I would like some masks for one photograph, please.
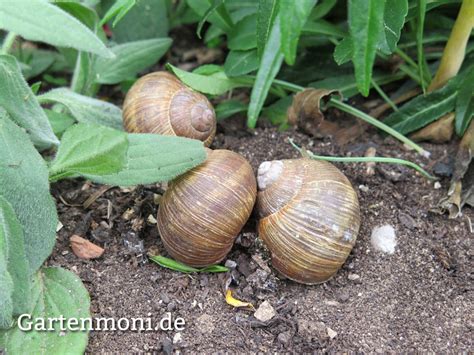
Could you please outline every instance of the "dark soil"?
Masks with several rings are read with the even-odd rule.
[[[62,182],[52,186],[63,227],[58,234],[58,242],[48,265],[61,265],[78,274],[90,292],[93,317],[151,317],[158,322],[168,311],[175,317],[183,317],[186,322],[185,330],[178,336],[173,331],[139,332],[91,332],[88,352],[177,351],[195,353],[234,352],[293,352],[326,351],[403,352],[417,350],[461,352],[472,350],[474,322],[472,269],[472,234],[469,230],[469,219],[474,222],[474,211],[466,207],[463,216],[455,220],[430,212],[449,186],[449,179],[442,180],[440,189],[411,170],[389,165],[377,166],[375,176],[367,176],[365,164],[338,164],[339,168],[347,175],[359,195],[362,218],[362,224],[356,245],[346,263],[333,279],[318,286],[305,286],[283,279],[272,269],[271,275],[265,272],[268,255],[255,235],[255,218],[251,218],[228,257],[238,263],[233,275],[238,284],[233,286],[237,298],[251,302],[257,307],[266,299],[277,311],[277,315],[267,323],[258,322],[251,312],[226,305],[223,289],[227,274],[197,274],[187,275],[165,269],[146,260],[146,252],[157,249],[166,255],[152,217],[157,213],[156,197],[164,191],[161,185],[128,189],[112,188],[100,194],[101,186],[78,180]],[[390,139],[384,140],[373,132],[366,133],[357,143],[342,148],[336,146],[329,140],[314,140],[296,131],[280,132],[273,128],[260,128],[251,134],[244,130],[239,120],[228,120],[212,147],[230,149],[246,156],[255,170],[262,161],[296,157],[300,154],[285,141],[290,135],[300,144],[315,152],[327,155],[363,155],[368,146],[375,145],[378,155],[395,156],[412,160],[427,166],[436,162],[448,162],[455,149],[455,145],[425,145],[432,153],[432,160],[421,158]],[[393,256],[374,251],[369,240],[373,227],[390,223],[396,230],[398,245]],[[76,233],[105,248],[102,258],[92,261],[79,260],[70,250],[69,237]],[[83,208],[83,202],[96,193],[100,196],[87,208]],[[338,334],[328,338],[327,327]]]

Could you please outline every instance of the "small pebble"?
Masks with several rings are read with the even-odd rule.
[[[395,248],[397,244],[395,232],[393,226],[389,225],[384,225],[376,227],[372,230],[371,239],[371,243],[374,249],[384,253],[391,254],[395,253]]]
[[[332,329],[328,327],[327,329],[327,333],[330,339],[334,339],[337,335],[338,333]]]
[[[280,333],[277,338],[278,342],[284,345],[286,345],[290,342],[291,338],[291,334],[290,331],[287,331]]]
[[[434,189],[440,189],[442,187],[440,183],[441,182],[436,181],[434,184]]]
[[[232,269],[235,269],[237,265],[238,264],[234,261],[229,259],[225,261],[225,267]]]
[[[348,275],[348,279],[352,281],[359,280],[360,278],[361,277],[357,274],[351,273]]]
[[[276,315],[276,311],[268,301],[264,301],[259,307],[254,314],[254,317],[259,320],[263,322],[269,321],[271,319]]]
[[[176,333],[173,337],[173,344],[176,344],[182,342],[182,337],[181,333],[177,332],[179,333]]]
[[[365,185],[359,185],[359,190],[361,190],[363,192],[367,192],[369,191],[369,187]]]

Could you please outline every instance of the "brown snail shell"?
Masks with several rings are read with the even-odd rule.
[[[173,258],[190,266],[201,267],[220,262],[227,255],[240,231],[247,221],[252,211],[256,197],[256,182],[253,170],[247,160],[238,154],[227,150],[209,150],[207,159],[204,163],[173,180],[160,201],[157,222],[159,233],[166,249]]]
[[[258,233],[272,255],[272,264],[277,270],[290,279],[305,284],[314,284],[324,282],[333,276],[345,261],[355,243],[360,223],[360,213],[357,195],[345,175],[333,165],[327,162],[305,158],[300,159],[265,162],[260,165],[257,178],[259,189],[256,208],[259,216]]]
[[[211,144],[216,132],[216,117],[212,105],[206,97],[184,85],[179,79],[167,72],[155,72],[146,75],[136,81],[126,96],[123,107],[123,122],[125,130],[132,133],[155,133],[165,135],[173,135],[202,140],[207,147]]]

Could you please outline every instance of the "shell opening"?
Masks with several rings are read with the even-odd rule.
[[[258,185],[259,190],[264,190],[274,183],[278,179],[281,174],[283,170],[283,166],[284,166],[283,162],[279,160],[273,161],[266,161],[260,164],[258,171],[257,179]]]

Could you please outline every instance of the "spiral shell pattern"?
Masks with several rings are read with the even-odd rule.
[[[232,247],[235,239],[247,221],[252,211],[256,197],[256,183],[253,171],[249,163],[239,154],[226,150],[208,150],[208,157],[204,163],[173,180],[160,201],[157,222],[160,235],[166,249],[171,256],[177,260],[194,267],[201,267],[220,262],[228,253]]]
[[[146,75],[139,79],[132,87],[127,94],[123,106],[123,123],[126,131],[134,133],[155,133],[165,135],[173,135],[202,140],[207,147],[211,144],[216,132],[216,118],[214,110],[211,104],[205,96],[189,88],[171,74],[167,72],[155,72]]]
[[[347,178],[333,165],[327,162],[308,159],[301,159],[266,162],[261,164],[258,174],[258,183],[259,189],[256,208],[259,216],[258,234],[272,254],[272,264],[277,270],[290,279],[305,284],[314,284],[324,282],[333,276],[345,261],[355,243],[360,224],[360,215],[357,195]]]

